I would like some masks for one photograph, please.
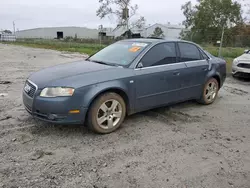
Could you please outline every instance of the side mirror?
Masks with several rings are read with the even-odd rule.
[[[137,66],[137,68],[143,68],[143,65],[141,61]]]

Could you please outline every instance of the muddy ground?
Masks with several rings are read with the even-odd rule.
[[[14,46],[0,44],[0,187],[55,187],[124,188],[143,187],[147,188],[170,187],[197,187],[226,188],[231,187],[250,188],[250,82],[229,77],[220,92],[218,98],[214,104],[209,106],[202,106],[193,101],[164,108],[157,109],[137,114],[127,118],[121,129],[109,135],[97,135],[90,132],[83,126],[69,126],[51,125],[34,120],[24,109],[21,96],[23,84],[30,73],[52,65],[78,60],[85,57],[78,54],[67,54],[55,51]]]

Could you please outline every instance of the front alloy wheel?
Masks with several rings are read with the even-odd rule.
[[[91,104],[90,110],[88,116],[88,125],[90,129],[98,133],[104,134],[113,132],[114,131],[121,125],[125,117],[126,113],[126,106],[124,101],[122,97],[119,95],[115,93],[105,93],[96,99],[92,105]]]
[[[116,126],[119,122],[122,116],[122,107],[119,101],[115,100],[114,98],[103,103],[98,110],[97,115],[97,122],[99,126],[103,129],[111,129]]]

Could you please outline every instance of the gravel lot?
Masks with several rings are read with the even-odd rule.
[[[21,96],[23,84],[30,73],[39,69],[57,64],[78,60],[85,57],[78,54],[65,54],[56,51],[30,48],[0,44],[0,162],[0,187],[61,187],[65,188],[74,187],[104,188],[143,187],[147,188],[170,187],[197,187],[226,188],[231,187],[250,188],[250,82],[229,77],[220,92],[218,99],[213,105],[203,106],[193,102],[189,102],[136,114],[127,118],[123,126],[117,131],[108,135],[97,135],[90,132],[83,126],[70,126],[51,125],[34,120],[24,109]]]

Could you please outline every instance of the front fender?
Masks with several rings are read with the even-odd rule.
[[[133,88],[129,85],[129,81],[124,80],[122,81],[118,80],[114,80],[112,81],[104,82],[96,84],[91,85],[86,87],[84,87],[79,90],[82,94],[81,105],[86,108],[89,108],[90,105],[95,98],[102,93],[106,91],[113,90],[119,90],[125,93],[127,96],[129,104],[128,105],[130,109],[134,108],[132,106],[131,100],[132,101],[134,93]]]

